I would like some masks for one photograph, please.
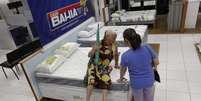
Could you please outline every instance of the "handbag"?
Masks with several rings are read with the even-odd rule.
[[[160,83],[161,82],[159,73],[158,72],[154,64],[154,60],[152,56],[152,66],[153,68],[155,81],[159,82]],[[148,47],[146,45],[146,47],[150,54],[151,54],[151,53]]]
[[[158,72],[156,69],[152,69],[154,70],[154,74],[155,80],[156,81],[160,83],[161,82],[159,73]]]

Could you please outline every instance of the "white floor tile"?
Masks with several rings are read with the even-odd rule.
[[[162,80],[166,80],[167,79],[167,75],[166,71],[160,70],[158,70],[158,72],[160,76],[160,77]]]
[[[191,101],[200,101],[201,99],[201,94],[191,94]]]
[[[185,69],[184,64],[179,64],[173,65],[167,64],[167,70],[172,70],[181,71],[185,71]]]
[[[180,60],[181,61],[176,61],[170,60],[172,61],[168,61],[167,64],[172,65],[184,64],[184,61]],[[189,64],[190,64],[190,63],[189,62]]]
[[[194,94],[200,94],[201,96],[201,83],[197,83],[189,82],[190,90],[191,93]]]
[[[155,90],[154,99],[154,101],[166,101],[167,96],[166,91],[167,90]]]
[[[183,81],[173,80],[167,80],[167,91],[179,92],[183,92],[184,93],[185,92],[186,93],[190,92],[188,88],[188,86],[187,81]]]
[[[188,72],[201,72],[201,64],[196,64],[198,65],[192,64],[186,64],[185,67]]]
[[[167,81],[165,80],[161,80],[161,82],[160,83],[156,82],[155,81],[155,86],[156,90],[166,90],[167,86]]]
[[[167,70],[167,80],[173,80],[186,81],[187,80],[186,76],[186,72],[183,70],[178,71],[174,70]]]
[[[194,59],[196,60],[185,60],[184,62],[186,65],[191,64],[199,65],[200,63],[201,62],[197,59],[198,60]]]
[[[167,101],[190,101],[190,95],[188,93],[184,93],[172,92],[167,92]]]
[[[189,71],[187,71],[187,78],[189,82],[196,83],[201,83],[201,73],[198,71],[194,72],[196,71],[193,72]]]
[[[28,101],[28,97],[23,95],[19,95],[10,93],[0,93],[1,101]]]

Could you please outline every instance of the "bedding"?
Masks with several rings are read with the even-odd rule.
[[[99,28],[102,28],[104,26],[104,22],[94,22],[96,23],[92,23],[87,26],[86,29],[83,30],[78,33],[78,38],[88,38],[95,34],[96,33],[98,24],[99,24]]]
[[[59,68],[59,67],[64,61],[65,60],[63,56],[59,55],[54,55],[47,57],[42,63],[37,66],[37,72],[43,73],[47,73],[50,74],[54,72],[55,70]]]
[[[104,22],[97,22],[90,24],[87,26],[89,30],[90,29],[97,29],[98,24],[99,24],[99,28],[102,28],[104,26]]]
[[[57,54],[65,57],[68,58],[78,49],[79,45],[79,44],[73,42],[69,42],[67,43],[55,50],[55,54]]]
[[[128,11],[122,14],[120,14],[116,13],[116,12],[112,14],[112,21],[115,22],[130,22],[128,23],[135,22],[141,22],[142,24],[145,23],[146,25],[146,21],[148,23],[150,21],[155,21],[156,11],[157,10],[145,10],[141,11]],[[115,15],[117,16],[114,16]]]
[[[136,30],[136,31],[141,37],[144,43],[145,41],[146,43],[146,39],[148,27],[145,25],[134,25],[130,26],[104,26],[104,27],[100,29],[100,39],[102,39],[106,30],[111,30],[117,33],[117,44],[120,46],[124,46],[124,42],[123,35],[124,30],[128,28],[132,28]],[[81,46],[92,46],[96,40],[96,35],[94,35],[88,38],[78,38],[77,42],[81,44]]]
[[[92,36],[96,33],[96,29],[95,28],[90,31],[81,31],[78,33],[78,37],[81,38],[88,38]]]
[[[67,85],[80,87],[84,87],[83,84],[83,80],[86,73],[87,67],[87,66],[89,59],[87,55],[91,48],[79,48],[69,59],[65,60],[65,62],[61,65],[59,69],[58,69],[53,73],[52,74],[40,73],[41,72],[36,73],[36,77],[39,83],[51,83],[59,85]],[[116,82],[120,75],[119,74],[119,70],[115,69],[114,68],[110,75],[113,83],[112,88],[114,90],[128,90],[128,84],[124,84],[118,83]],[[119,48],[119,50],[120,54],[121,54],[129,48]],[[114,61],[110,64],[113,66],[114,66]],[[128,78],[128,74],[126,74],[126,78]]]

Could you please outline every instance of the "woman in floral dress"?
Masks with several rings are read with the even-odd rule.
[[[98,47],[99,46],[94,46],[91,51],[90,51],[88,55],[89,55],[90,59],[88,64],[87,75],[88,79],[87,94],[86,101],[90,101],[90,97],[93,91],[93,89],[94,87],[100,89],[102,89],[102,101],[107,101],[107,93],[108,89],[110,89],[112,82],[111,83],[110,73],[112,69],[112,68],[110,65],[111,62],[114,58],[115,62],[115,68],[118,68],[118,51],[116,43],[116,36],[117,36],[115,32],[110,31],[106,31],[103,40],[101,41],[101,45]],[[97,50],[98,49],[99,49],[99,55],[100,53],[99,60],[98,64],[95,63],[95,54]]]

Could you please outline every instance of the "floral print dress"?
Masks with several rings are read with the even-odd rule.
[[[110,89],[112,83],[111,80],[110,76],[111,68],[110,66],[109,66],[114,57],[116,46],[114,43],[110,49],[108,46],[101,45],[100,50],[100,57],[98,65],[96,65],[94,60],[95,56],[90,59],[88,65],[87,73],[88,77],[88,85],[92,85],[97,88],[100,89]],[[96,81],[93,83],[90,81],[92,80]]]

